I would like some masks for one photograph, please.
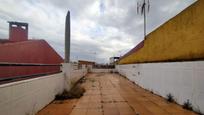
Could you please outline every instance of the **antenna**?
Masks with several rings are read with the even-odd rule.
[[[104,0],[100,0],[100,5],[99,3],[100,11],[103,15],[105,9],[105,5]]]
[[[146,13],[149,13],[150,9],[150,1],[148,0],[143,0],[139,2],[137,2],[137,14],[142,13],[140,14],[144,16],[144,39],[146,39]],[[147,12],[146,10],[147,8]]]

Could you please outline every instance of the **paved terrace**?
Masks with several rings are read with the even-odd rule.
[[[116,74],[102,73],[93,73],[95,74],[90,74],[86,76],[86,81],[82,85],[86,90],[85,94],[80,99],[76,99],[60,101],[55,101],[53,102],[38,113],[37,115],[195,115],[195,113],[182,109],[182,107],[176,104],[167,102],[166,100],[143,89],[132,83],[126,79]]]

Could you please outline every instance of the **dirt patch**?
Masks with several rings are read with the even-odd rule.
[[[83,95],[85,91],[85,89],[84,88],[79,85],[81,84],[78,84],[76,85],[69,91],[64,90],[62,94],[59,94],[55,96],[55,100],[62,100],[69,99],[80,98],[82,95],[83,97]]]

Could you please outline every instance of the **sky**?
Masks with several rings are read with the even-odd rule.
[[[68,9],[71,14],[71,61],[82,60],[86,60],[95,61],[98,63],[108,63],[110,57],[115,56],[122,56],[138,44],[144,37],[143,25],[144,25],[143,17],[141,13],[137,13],[137,4],[141,4],[143,0],[0,0],[0,38],[8,38],[8,25],[7,21],[16,21],[25,22],[29,23],[29,39],[45,39],[58,53],[60,55],[64,58],[64,41],[65,19]],[[179,13],[197,0],[150,0],[150,9],[147,13],[147,33],[151,32],[173,17]]]

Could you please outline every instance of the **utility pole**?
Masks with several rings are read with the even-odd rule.
[[[70,61],[70,11],[68,11],[67,14],[65,24],[65,63],[69,63]]]
[[[146,38],[146,12],[148,12],[149,12],[150,8],[150,4],[149,0],[143,0],[143,3],[139,2],[137,2],[137,14],[142,13],[140,14],[144,16],[144,41]],[[146,10],[147,7],[147,11]],[[141,9],[141,13],[140,11]],[[146,1],[147,1],[147,2],[146,3]]]

